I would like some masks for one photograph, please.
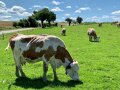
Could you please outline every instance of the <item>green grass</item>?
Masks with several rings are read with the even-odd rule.
[[[50,90],[119,90],[120,88],[120,37],[120,28],[107,24],[103,24],[103,27],[98,27],[94,24],[95,25],[86,25],[74,26],[66,27],[67,29],[67,36],[61,36],[60,33],[61,28],[59,27],[54,27],[43,29],[39,28],[29,32],[27,31],[21,32],[19,33],[30,34],[50,34],[55,35],[59,37],[64,41],[66,45],[68,50],[73,58],[77,61],[78,61],[80,67],[79,74],[81,82],[73,82],[69,76],[65,75],[65,68],[61,67],[57,69],[57,74],[59,78],[60,81],[53,81],[53,74],[52,69],[49,65],[49,69],[47,74],[48,80],[48,82],[44,83],[43,84],[42,77],[42,72],[43,74],[42,67],[42,62],[40,62],[33,64],[26,64],[23,68],[24,71],[28,78],[16,78],[15,73],[15,67],[13,58],[12,53],[10,49],[6,52],[4,49],[6,48],[8,42],[8,38],[12,35],[10,34],[5,35],[5,39],[4,40],[0,39],[0,89],[3,90],[8,90],[6,89],[15,90],[25,90],[23,89],[33,90],[37,89]],[[101,38],[100,37],[100,42],[89,42],[88,37],[86,32],[88,27],[93,27],[95,28],[97,33]]]

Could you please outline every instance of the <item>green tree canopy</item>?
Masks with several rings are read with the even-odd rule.
[[[73,20],[69,18],[66,18],[65,21],[67,21],[69,23],[69,27],[70,25]]]
[[[42,29],[44,27],[43,24],[43,23],[46,19],[49,23],[49,25],[51,21],[55,21],[56,17],[56,15],[52,12],[48,10],[50,9],[46,8],[44,8],[41,10],[32,12],[34,13],[33,16],[34,16],[36,20],[40,20],[41,22]]]
[[[79,24],[84,20],[82,18],[78,16],[76,20]]]

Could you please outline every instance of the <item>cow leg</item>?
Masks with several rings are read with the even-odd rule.
[[[48,70],[48,66],[44,61],[43,63],[43,81],[46,82],[47,80],[46,75]]]
[[[21,66],[20,57],[17,57],[17,55],[14,55],[14,58],[16,66],[16,73],[15,73],[17,77],[21,76],[19,74],[19,70],[20,72],[22,77],[26,77],[26,76],[23,71]]]
[[[92,41],[92,36],[89,36],[89,41]]]
[[[58,78],[56,72],[56,68],[53,68],[54,78],[54,80],[58,80]]]
[[[22,69],[21,65],[19,65],[18,68],[21,74],[21,77],[26,77],[26,76]]]
[[[55,63],[51,63],[51,68],[52,66],[54,76],[54,80],[58,80],[57,74],[56,71],[56,64]]]
[[[16,70],[15,75],[18,77],[20,77],[18,67],[16,65]]]

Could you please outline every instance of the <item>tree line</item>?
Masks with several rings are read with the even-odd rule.
[[[43,28],[47,26],[51,26],[51,22],[54,22],[56,19],[56,14],[48,9],[49,8],[44,8],[38,11],[33,11],[33,14],[26,19],[20,19],[19,22],[13,22],[13,26],[16,27],[23,27],[21,28],[26,27],[42,27]],[[81,23],[83,19],[81,17],[77,17],[77,18],[76,21],[73,21],[72,19],[68,18],[66,18],[65,22],[66,20],[69,24],[70,27],[71,22],[75,22],[77,21],[79,24]],[[53,26],[57,26],[57,23],[54,23]],[[47,23],[44,23],[45,20]],[[42,23],[37,22],[39,21]]]
[[[73,21],[74,24],[79,23],[79,24],[82,23],[83,19],[82,18],[78,16],[76,19],[76,21],[70,18],[66,18],[65,21],[67,21],[69,23],[69,27]]]
[[[13,26],[16,27],[20,26],[21,27],[36,27],[41,26],[43,29],[45,26],[46,25],[42,22],[47,21],[48,22],[47,26],[51,26],[51,21],[55,22],[54,21],[56,20],[56,14],[53,14],[55,13],[51,11],[50,12],[48,8],[44,8],[44,9],[38,11],[34,11],[32,15],[33,16],[30,16],[26,19],[20,19],[19,22],[13,22]],[[41,21],[41,25],[39,22],[37,21]]]

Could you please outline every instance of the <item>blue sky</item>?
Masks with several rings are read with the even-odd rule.
[[[104,22],[113,21],[120,21],[120,0],[0,0],[0,20],[5,21],[15,21],[24,18],[26,18],[31,15],[34,10],[39,10],[46,7],[50,9],[49,10],[53,11],[57,16],[57,17],[56,21],[60,21],[59,22],[63,21],[68,17],[72,19],[75,19],[79,16],[83,18],[84,22],[88,21],[89,22],[98,21],[96,22],[101,22],[106,21]]]

